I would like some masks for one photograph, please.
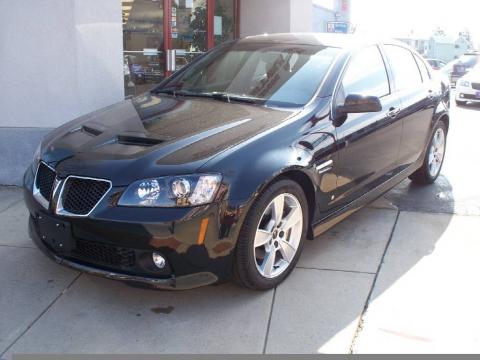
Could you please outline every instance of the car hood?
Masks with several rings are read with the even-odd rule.
[[[124,101],[70,122],[51,133],[46,139],[43,145],[43,160],[55,167],[60,177],[71,175],[95,177],[112,180],[115,185],[126,185],[141,178],[192,173],[222,151],[237,145],[282,123],[294,114],[293,110],[274,109],[255,105],[236,103],[228,103],[212,99],[178,97],[149,94]]]

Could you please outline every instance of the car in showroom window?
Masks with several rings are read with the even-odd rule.
[[[294,269],[306,241],[312,240],[342,219],[364,206],[407,178],[418,184],[432,184],[440,174],[446,149],[449,118],[441,81],[431,74],[431,67],[414,51],[397,42],[364,42],[352,35],[326,34],[278,34],[251,37],[224,44],[197,58],[149,92],[69,122],[48,134],[42,142],[24,176],[25,201],[29,210],[29,234],[39,248],[58,263],[91,274],[159,289],[188,289],[235,279],[241,286],[263,290],[278,286]]]

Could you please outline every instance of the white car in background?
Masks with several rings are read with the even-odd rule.
[[[476,102],[480,103],[480,67],[476,67],[469,72],[458,80],[456,88],[456,101],[457,105],[465,105],[469,102]]]

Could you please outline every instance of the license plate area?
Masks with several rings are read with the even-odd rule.
[[[43,242],[58,254],[69,254],[74,248],[74,242],[71,236],[71,227],[69,223],[57,219],[44,214],[40,214],[37,219],[39,234]]]
[[[476,98],[480,98],[480,91],[476,91],[475,96]]]

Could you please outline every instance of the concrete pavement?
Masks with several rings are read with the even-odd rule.
[[[21,192],[14,188],[0,188],[0,351],[0,357],[10,358],[13,353],[281,353],[480,352],[480,314],[477,309],[480,298],[478,287],[480,248],[480,189],[477,182],[479,171],[473,164],[480,154],[475,148],[475,135],[480,131],[479,106],[452,110],[452,121],[445,167],[439,183],[431,187],[415,187],[406,181],[393,190],[382,200],[358,212],[313,242],[308,242],[297,268],[281,286],[269,292],[253,292],[228,284],[181,292],[163,292],[131,288],[120,283],[93,277],[63,268],[46,259],[28,240],[25,209],[21,201]]]

